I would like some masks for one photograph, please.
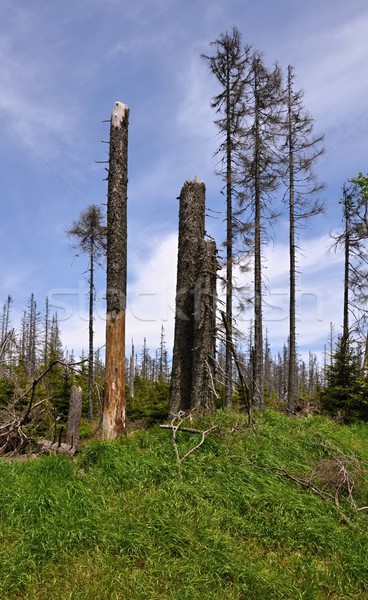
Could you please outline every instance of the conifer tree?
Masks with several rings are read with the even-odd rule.
[[[287,189],[287,198],[289,213],[290,299],[289,306],[289,351],[287,403],[289,411],[293,412],[298,390],[298,375],[296,340],[296,277],[297,265],[296,261],[297,245],[297,226],[309,218],[322,212],[324,204],[315,196],[323,189],[323,185],[317,182],[313,171],[316,161],[323,152],[322,144],[323,136],[313,136],[313,121],[303,105],[303,91],[294,91],[293,82],[294,76],[293,69],[289,65],[288,70],[287,87],[285,95],[286,101],[286,118],[284,122],[285,139],[284,146],[284,179]]]
[[[275,149],[280,133],[280,115],[282,99],[281,88],[281,71],[277,66],[271,71],[265,66],[262,56],[258,53],[254,52],[247,76],[247,121],[243,124],[239,159],[241,166],[239,174],[239,182],[242,187],[242,194],[239,198],[241,207],[250,210],[253,229],[254,283],[254,364],[253,403],[256,408],[264,408],[264,368],[263,345],[263,293],[262,270],[262,249],[267,227],[267,220],[275,216],[271,208],[270,200],[279,184],[279,166]]]
[[[76,240],[74,246],[79,249],[88,256],[89,260],[88,276],[89,288],[89,343],[88,366],[88,416],[90,423],[93,419],[93,390],[94,362],[93,358],[94,352],[93,345],[94,331],[93,326],[94,316],[94,281],[95,267],[100,264],[101,258],[105,255],[106,249],[106,239],[107,231],[106,227],[103,223],[103,217],[101,208],[95,205],[91,205],[81,213],[79,220],[74,222],[71,228],[65,233]]]
[[[218,172],[224,182],[226,197],[226,317],[228,332],[225,348],[226,358],[226,375],[225,402],[227,406],[231,407],[232,385],[232,355],[233,319],[233,274],[234,252],[233,246],[234,236],[234,196],[236,192],[237,153],[239,148],[242,120],[245,110],[245,68],[249,59],[250,49],[242,46],[240,33],[236,27],[231,32],[223,34],[210,45],[216,50],[212,56],[202,55],[208,63],[211,71],[215,76],[221,87],[220,93],[213,98],[212,105],[218,117],[215,121],[221,136],[221,141],[216,154],[220,155],[220,168]]]

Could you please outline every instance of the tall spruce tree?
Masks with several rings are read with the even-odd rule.
[[[93,419],[93,406],[94,350],[93,346],[94,332],[93,326],[94,316],[94,302],[95,294],[94,283],[95,267],[100,264],[101,258],[105,255],[107,230],[103,222],[103,216],[100,206],[92,205],[81,213],[79,220],[74,222],[71,228],[66,232],[68,237],[72,237],[76,240],[74,246],[79,249],[88,256],[89,260],[88,276],[89,288],[89,342],[88,365],[88,416],[90,423]]]
[[[280,134],[281,112],[282,101],[281,72],[278,66],[271,70],[266,67],[261,54],[255,51],[246,77],[247,83],[247,118],[243,125],[240,143],[240,154],[239,161],[241,168],[238,181],[242,188],[242,193],[239,197],[240,207],[250,209],[254,239],[253,243],[254,261],[254,357],[253,404],[256,408],[264,408],[264,368],[263,345],[263,293],[262,270],[262,248],[266,233],[268,219],[275,216],[272,206],[273,195],[279,184],[279,166],[276,148]]]
[[[316,196],[323,188],[323,184],[317,182],[313,171],[316,161],[323,152],[322,141],[324,136],[313,136],[313,120],[305,109],[303,102],[303,92],[294,90],[293,83],[294,77],[293,68],[288,66],[287,87],[285,94],[286,104],[286,116],[284,124],[285,140],[283,148],[284,156],[284,179],[287,190],[287,199],[289,214],[289,253],[290,267],[289,340],[288,388],[287,399],[288,409],[293,412],[298,391],[298,372],[296,342],[296,281],[297,265],[296,261],[297,245],[297,226],[309,218],[322,212],[323,204]]]
[[[368,304],[368,177],[359,172],[358,176],[349,180],[352,185],[350,190],[350,280],[349,280],[352,298],[350,304],[355,313],[356,319],[356,326],[360,333],[366,329],[368,318],[368,312],[367,308]]]
[[[217,173],[223,178],[226,197],[226,318],[228,328],[228,332],[225,346],[226,364],[225,400],[226,406],[230,407],[232,403],[232,353],[233,321],[233,270],[234,254],[233,250],[234,228],[234,212],[233,208],[236,184],[237,156],[239,148],[242,120],[245,110],[245,68],[249,59],[250,49],[242,47],[240,31],[234,27],[232,32],[223,34],[210,44],[216,52],[211,56],[201,55],[209,64],[210,70],[216,77],[221,89],[220,93],[213,98],[212,105],[218,116],[215,122],[221,137],[221,142],[217,150],[216,154],[220,156],[220,167]]]

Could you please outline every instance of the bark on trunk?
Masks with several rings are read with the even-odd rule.
[[[125,320],[126,298],[127,262],[127,181],[128,131],[129,109],[124,103],[116,102],[111,115],[109,171],[108,181],[107,238],[107,288],[106,349],[106,375],[103,420],[103,439],[113,439],[125,433],[126,426],[125,371]]]
[[[345,351],[349,338],[349,291],[350,261],[350,226],[349,217],[350,217],[348,208],[347,193],[346,189],[344,189],[345,236],[344,237],[344,292],[343,309],[343,346]]]
[[[88,367],[88,419],[91,424],[94,416],[93,403],[93,381],[94,377],[93,350],[93,341],[94,337],[93,322],[93,313],[94,291],[94,245],[93,238],[90,239],[90,270],[89,293],[89,344]]]
[[[196,284],[200,275],[200,263],[199,259],[205,232],[205,183],[198,181],[186,181],[181,191],[179,211],[179,230],[175,324],[173,358],[170,398],[170,414],[175,415],[182,411],[188,411],[191,407],[192,379],[194,336],[193,318],[194,312],[194,295]]]
[[[132,339],[132,346],[130,358],[129,363],[129,396],[130,398],[134,398],[134,387],[135,365],[135,357],[134,344]]]
[[[72,386],[70,396],[70,401],[67,425],[66,438],[66,444],[71,447],[77,449],[79,445],[80,435],[80,425],[82,410],[82,387]]]
[[[216,255],[216,245],[214,241],[203,241],[200,260],[201,268],[201,273],[195,293],[194,332],[191,408],[197,410],[213,410],[215,406],[215,398],[216,394],[214,385],[215,375],[216,319],[216,281],[218,266]]]
[[[228,329],[226,337],[225,350],[226,354],[225,363],[226,380],[225,387],[225,404],[227,408],[232,408],[233,380],[233,368],[232,355],[233,333],[233,312],[232,308],[233,300],[233,213],[232,202],[233,184],[232,161],[232,141],[231,128],[233,127],[231,116],[232,109],[230,95],[230,70],[227,70],[227,78],[226,87],[227,91],[226,100],[226,118],[227,122],[226,131],[226,198],[227,216],[226,221],[227,225],[226,230],[226,314]]]
[[[363,375],[365,378],[368,374],[368,333],[366,334],[365,347],[364,357],[363,370]]]
[[[260,136],[259,113],[260,109],[258,105],[257,86],[255,89],[256,103],[255,126],[255,188],[254,192],[255,194],[254,203],[255,221],[254,278],[254,312],[255,316],[254,347],[254,367],[255,371],[253,393],[253,403],[256,408],[263,409],[264,405],[264,386],[263,343],[262,295],[262,258],[261,235],[261,201],[260,178]]]
[[[288,139],[289,167],[289,240],[290,264],[290,294],[289,317],[289,338],[288,389],[287,404],[289,411],[294,412],[295,408],[295,403],[298,391],[297,365],[296,344],[296,279],[295,217],[294,178],[294,158],[293,143],[294,145],[292,122],[292,114],[291,85],[292,81],[290,68],[289,67],[288,80]]]

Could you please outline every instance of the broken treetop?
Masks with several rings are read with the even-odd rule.
[[[111,115],[111,124],[117,127],[119,127],[123,120],[126,113],[127,112],[129,112],[129,107],[123,103],[118,101],[116,101],[113,108]]]

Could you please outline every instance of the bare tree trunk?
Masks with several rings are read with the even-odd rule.
[[[344,231],[344,289],[343,312],[343,346],[345,351],[349,336],[349,290],[350,250],[350,232],[348,194],[346,187],[343,190],[344,197],[343,201],[344,205],[345,233]]]
[[[111,115],[109,171],[108,179],[107,242],[107,290],[106,343],[106,371],[105,392],[103,416],[103,439],[115,439],[126,431],[125,367],[125,322],[126,300],[127,260],[127,185],[128,131],[129,109],[124,103],[116,102]]]
[[[288,137],[289,171],[289,227],[290,281],[289,328],[288,385],[287,407],[289,411],[293,412],[295,408],[295,402],[298,390],[297,371],[296,338],[296,317],[295,313],[296,307],[296,274],[295,221],[294,174],[294,165],[292,115],[291,113],[292,107],[291,91],[292,79],[292,74],[289,66],[288,75]]]
[[[368,333],[366,334],[365,345],[364,357],[363,368],[363,376],[366,377],[367,377],[368,373]]]
[[[93,405],[93,391],[94,369],[94,361],[93,342],[94,338],[93,321],[94,288],[94,245],[93,238],[90,239],[90,255],[89,300],[89,343],[88,366],[88,419],[91,424],[94,416]]]
[[[135,365],[135,356],[133,338],[132,340],[132,348],[129,363],[129,396],[130,398],[134,398],[134,387]]]
[[[7,300],[3,307],[2,323],[1,342],[3,342],[8,333],[9,327],[10,307],[12,302],[12,298],[11,295],[8,295]]]
[[[201,271],[195,292],[194,333],[193,361],[192,380],[191,408],[198,410],[214,410],[216,393],[214,384],[215,378],[216,325],[216,282],[218,266],[216,255],[216,242],[207,240],[202,242],[202,252],[200,257]]]
[[[79,444],[80,436],[80,425],[82,409],[82,388],[73,385],[71,388],[70,397],[70,401],[67,425],[66,438],[66,444],[71,447],[78,448]]]
[[[45,306],[44,327],[44,364],[46,365],[48,361],[49,347],[49,330],[50,318],[49,299],[50,298],[46,297]]]
[[[191,404],[194,334],[193,320],[194,308],[194,292],[200,273],[200,263],[199,258],[205,232],[204,226],[205,220],[205,183],[197,181],[186,181],[180,193],[179,220],[178,261],[177,270],[176,307],[174,342],[170,399],[170,414],[175,415],[182,411],[190,410]]]
[[[264,405],[264,376],[263,353],[263,330],[262,307],[262,258],[261,235],[261,206],[260,173],[260,142],[259,119],[259,108],[258,103],[257,88],[255,88],[256,105],[255,116],[255,155],[254,166],[255,170],[254,193],[254,210],[255,216],[254,225],[255,229],[254,250],[254,310],[255,320],[254,343],[254,384],[253,403],[256,408],[263,409]]]
[[[226,374],[225,397],[225,404],[227,408],[232,408],[233,380],[233,375],[232,371],[233,367],[232,355],[233,333],[233,311],[232,307],[233,301],[233,213],[232,200],[233,188],[232,150],[231,129],[232,125],[231,114],[230,87],[230,74],[228,69],[227,74],[226,97],[226,196],[227,216],[226,221],[227,225],[226,230],[226,316],[228,327],[228,331],[226,335],[226,342],[225,346],[226,350],[226,362],[225,370]]]

